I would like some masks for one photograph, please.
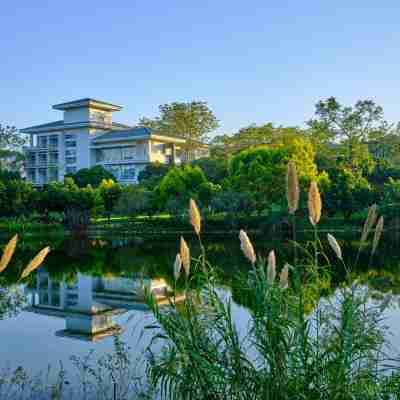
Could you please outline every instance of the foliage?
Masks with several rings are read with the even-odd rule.
[[[317,177],[317,171],[314,162],[314,153],[311,144],[304,140],[299,138],[294,140],[288,146],[266,147],[261,147],[242,151],[237,156],[233,157],[230,163],[230,184],[232,189],[237,192],[246,192],[250,193],[254,196],[255,206],[258,211],[270,208],[272,203],[278,203],[282,199],[281,194],[285,187],[286,171],[288,162],[292,160],[296,163],[299,173],[299,179],[303,184]]]
[[[154,203],[153,192],[150,191],[140,186],[130,185],[124,187],[120,196],[115,206],[114,211],[118,214],[122,215],[133,216],[141,214],[146,214],[150,215],[154,213],[154,209],[155,207]]]
[[[88,186],[86,185],[90,185],[94,188],[97,188],[101,184],[103,180],[116,180],[113,174],[108,171],[102,166],[98,165],[90,168],[85,168],[78,170],[75,174],[71,175],[65,175],[72,178],[77,186],[82,188]]]
[[[140,125],[147,127],[158,133],[174,136],[178,136],[187,139],[187,143],[184,146],[187,151],[189,151],[196,147],[196,142],[206,140],[206,135],[218,128],[219,124],[211,109],[208,106],[206,102],[198,101],[185,102],[174,102],[169,104],[159,105],[160,116],[152,120],[147,118],[142,118],[139,122]]]
[[[349,169],[343,168],[339,168],[329,170],[329,181],[327,181],[322,185],[325,209],[332,215],[339,212],[343,213],[346,218],[350,218],[353,213],[363,208],[367,204],[372,204],[375,199],[374,193],[372,188],[368,181],[358,172],[353,172]]]
[[[20,180],[12,179],[4,182],[0,181],[0,216],[13,216],[26,215],[32,211],[32,204],[35,194],[35,192],[32,185]]]
[[[21,134],[15,127],[6,125],[7,126],[0,125],[0,150],[15,150],[21,148],[26,142],[26,136]]]
[[[202,158],[197,160],[192,161],[191,165],[201,168],[207,180],[208,181],[214,184],[221,184],[228,178],[229,174],[228,162],[226,160],[219,158]]]
[[[104,205],[104,209],[110,214],[114,208],[117,203],[122,191],[121,185],[117,183],[111,179],[107,180],[105,178],[101,183],[98,189],[99,195],[103,201]]]
[[[164,176],[169,172],[170,166],[168,165],[157,162],[153,163],[149,163],[143,170],[139,172],[138,179],[139,183],[147,188],[147,189],[152,190],[159,184]]]
[[[182,167],[172,167],[167,174],[162,180],[156,189],[158,205],[161,207],[165,206],[169,200],[174,199],[187,203],[190,197],[197,197],[198,192],[201,185],[207,182],[203,171],[198,167],[193,167],[189,164]]]

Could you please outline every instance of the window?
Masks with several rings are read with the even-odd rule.
[[[39,136],[38,139],[38,147],[45,148],[47,148],[47,136]]]
[[[42,165],[47,164],[47,154],[45,153],[41,154],[39,154],[39,165]]]
[[[104,167],[108,170],[108,171],[114,175],[117,180],[128,180],[130,181],[135,180],[136,174],[135,166],[132,164],[114,164],[116,165],[110,165]]]
[[[49,154],[49,159],[50,163],[55,164],[59,163],[58,162],[58,154],[57,152],[53,152]]]
[[[76,147],[77,143],[76,142],[76,135],[74,134],[65,134],[65,147]]]
[[[163,143],[152,143],[151,145],[152,151],[153,153],[158,154],[165,154],[166,150],[166,145]]]
[[[36,170],[34,169],[29,169],[28,172],[28,179],[29,181],[34,183],[36,180]]]
[[[36,154],[34,153],[29,153],[28,156],[28,165],[33,166],[35,165],[36,161]]]
[[[75,164],[76,162],[76,150],[74,149],[67,149],[65,152],[65,160],[66,164]]]
[[[49,171],[49,181],[57,181],[58,179],[58,169],[56,168],[50,168]]]
[[[46,183],[47,181],[47,169],[43,168],[39,169],[39,183],[42,184]]]
[[[76,167],[73,167],[69,166],[65,168],[65,173],[68,174],[75,174],[77,170]]]
[[[57,148],[58,146],[58,135],[51,135],[49,138],[49,147],[53,148]]]
[[[134,159],[136,155],[136,146],[130,146],[128,147],[119,147],[104,149],[98,149],[96,152],[96,162],[105,162],[126,161]]]

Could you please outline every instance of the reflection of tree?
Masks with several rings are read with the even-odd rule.
[[[21,287],[15,285],[7,288],[0,286],[0,320],[12,317],[17,315],[27,304],[27,300],[21,288]]]

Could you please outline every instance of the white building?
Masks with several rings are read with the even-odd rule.
[[[139,172],[148,164],[152,162],[171,163],[179,163],[186,157],[180,148],[185,143],[185,139],[177,137],[158,134],[145,127],[132,127],[112,121],[112,113],[122,110],[121,106],[89,98],[53,105],[53,109],[63,111],[63,119],[57,121],[25,128],[20,131],[30,135],[30,146],[25,148],[26,160],[26,176],[29,181],[37,185],[42,185],[52,181],[63,181],[64,175],[74,173],[80,169],[101,165],[111,172],[121,183],[136,183]],[[195,159],[208,154],[207,145],[201,145],[195,155]]]

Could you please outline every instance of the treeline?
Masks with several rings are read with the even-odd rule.
[[[334,97],[318,102],[313,116],[304,128],[275,126],[271,123],[243,128],[233,134],[214,137],[210,144],[210,156],[179,166],[169,166],[161,164],[151,164],[139,174],[137,185],[119,185],[112,175],[99,166],[78,171],[75,175],[67,177],[63,183],[52,183],[40,189],[36,189],[15,174],[4,171],[0,173],[0,212],[2,216],[13,216],[39,214],[45,220],[52,217],[63,218],[77,210],[84,211],[92,216],[107,215],[135,216],[162,213],[179,216],[186,212],[189,198],[195,198],[204,214],[227,218],[252,215],[267,215],[285,208],[281,194],[285,189],[286,169],[289,161],[293,160],[296,164],[302,187],[306,189],[312,180],[317,181],[323,195],[325,215],[349,218],[372,203],[382,205],[396,205],[400,200],[400,131],[398,125],[388,123],[384,118],[382,108],[369,100],[358,101],[354,106],[343,106]]]

